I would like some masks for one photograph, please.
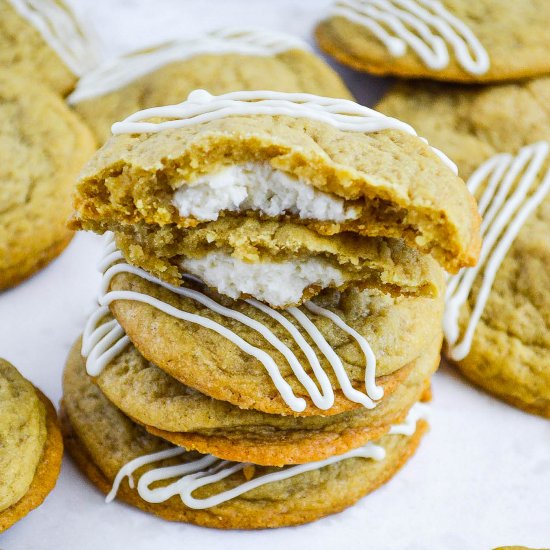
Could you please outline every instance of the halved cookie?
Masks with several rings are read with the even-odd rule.
[[[289,265],[287,258],[295,254],[300,262],[309,251],[313,260],[323,260],[318,254],[326,255],[323,236],[343,250],[343,263],[372,264],[373,278],[361,277],[373,286],[385,279],[406,292],[410,286],[419,295],[430,289],[426,276],[426,256],[405,251],[400,239],[413,249],[432,254],[448,271],[476,263],[479,245],[479,217],[472,196],[441,155],[416,136],[412,128],[352,102],[308,95],[271,92],[237,92],[217,97],[198,90],[180,105],[155,108],[139,112],[113,127],[116,135],[99,151],[85,169],[77,186],[73,227],[98,231],[112,230],[126,236],[130,261],[143,264],[157,276],[175,283],[184,272],[197,275],[219,290],[228,273],[250,270],[249,278],[260,279],[261,262],[295,279],[303,279],[302,293],[316,287],[344,287],[348,273],[333,272],[326,263]],[[243,276],[231,281],[230,290],[263,299],[262,288],[255,294],[240,286]],[[391,280],[393,272],[398,276],[404,265],[413,270],[411,282]],[[290,294],[270,305],[282,307],[296,302]],[[357,252],[351,259],[346,251],[354,245]]]

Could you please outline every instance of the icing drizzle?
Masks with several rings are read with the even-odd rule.
[[[92,44],[92,39],[89,32],[85,32],[74,15],[64,3],[54,0],[9,0],[18,13],[38,30],[42,37],[59,56],[67,66],[76,76],[80,76],[87,71],[92,69],[97,64],[97,57]]]
[[[327,459],[283,468],[277,471],[247,481],[231,489],[203,499],[197,499],[192,496],[193,492],[200,488],[220,481],[235,473],[243,470],[252,464],[226,461],[209,455],[177,465],[152,469],[141,476],[137,485],[138,495],[147,502],[155,504],[163,502],[178,494],[185,506],[194,509],[205,509],[219,505],[261,486],[280,481],[352,458],[365,458],[380,461],[386,457],[385,448],[370,441],[361,447]],[[139,457],[129,462],[120,469],[116,476],[111,490],[106,499],[106,503],[114,500],[123,479],[128,477],[130,487],[135,488],[133,475],[136,470],[146,465],[167,459],[186,455],[187,451],[179,446],[170,449]],[[426,417],[429,408],[424,403],[418,403],[411,408],[404,424],[392,426],[388,434],[409,436],[415,433],[418,420]],[[168,485],[151,489],[151,485],[156,482],[174,478],[180,478]]]
[[[287,116],[297,118],[305,118],[328,124],[342,131],[369,133],[392,129],[403,131],[411,135],[418,135],[410,125],[349,100],[329,98],[303,93],[290,93],[267,91],[240,91],[214,96],[204,90],[196,90],[190,93],[187,100],[179,104],[150,108],[139,111],[112,125],[113,135],[122,134],[157,133],[166,130],[186,127],[232,116],[262,115],[275,116]],[[457,167],[444,153],[432,147],[433,152],[457,175]],[[157,117],[165,120],[154,122],[147,120]]]
[[[79,82],[75,90],[68,98],[68,102],[73,105],[85,100],[104,95],[120,88],[171,63],[206,54],[216,54],[220,55],[231,53],[253,56],[269,56],[293,49],[309,50],[309,46],[298,38],[268,30],[227,27],[191,39],[175,40],[109,60],[85,75]]]
[[[212,330],[231,341],[243,351],[253,356],[262,363],[286,404],[295,412],[304,412],[307,401],[296,396],[282,375],[278,366],[270,354],[250,344],[228,328],[204,316],[182,310],[151,296],[133,291],[110,291],[109,286],[113,277],[120,273],[130,273],[163,287],[179,295],[197,302],[220,315],[239,322],[255,331],[284,356],[295,375],[307,392],[315,406],[323,410],[328,410],[333,406],[335,398],[333,389],[315,351],[297,327],[280,312],[254,299],[244,300],[250,305],[277,321],[295,341],[305,356],[314,374],[314,379],[305,370],[297,356],[265,325],[240,312],[223,306],[205,294],[187,287],[170,285],[140,269],[125,262],[121,252],[117,250],[112,234],[108,234],[104,256],[99,267],[103,274],[99,307],[89,318],[83,334],[82,354],[86,359],[87,373],[96,377],[131,341],[115,319],[103,324],[98,324],[108,312],[109,303],[119,300],[129,300],[148,304],[169,315]],[[383,395],[383,388],[376,385],[376,359],[367,340],[334,313],[311,302],[305,302],[304,307],[311,315],[326,317],[355,340],[365,355],[365,393],[353,388],[342,361],[309,317],[300,308],[292,307],[286,310],[297,322],[300,328],[308,334],[330,365],[346,398],[369,409],[374,408]],[[185,277],[196,282],[196,276]]]
[[[489,70],[490,60],[486,50],[472,31],[465,23],[449,12],[439,0],[339,0],[332,9],[332,15],[341,16],[368,29],[379,39],[393,56],[398,57],[403,56],[409,46],[431,70],[441,70],[448,66],[450,61],[449,49],[452,49],[459,65],[467,72],[474,75],[481,75]]]
[[[550,142],[542,141],[522,148],[517,155],[505,154],[496,155],[485,162],[473,173],[468,182],[468,188],[474,194],[484,182],[486,186],[479,202],[479,209],[483,219],[481,230],[483,241],[479,262],[476,267],[462,270],[456,275],[449,279],[444,320],[444,330],[448,348],[449,357],[458,361],[464,359],[470,352],[476,327],[483,313],[499,268],[523,225],[550,192],[550,168],[539,180],[538,176],[549,157],[550,149]],[[470,296],[475,280],[483,270],[482,278],[475,304],[464,333],[460,339],[459,318],[461,309]]]

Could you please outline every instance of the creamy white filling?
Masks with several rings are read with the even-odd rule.
[[[209,286],[217,289],[220,293],[235,299],[245,294],[274,306],[282,306],[299,302],[305,289],[312,285],[318,285],[324,288],[331,286],[339,286],[343,284],[344,278],[342,272],[324,261],[316,259],[299,260],[277,263],[270,262],[251,264],[219,252],[212,252],[201,258],[184,260],[181,265],[186,271],[198,277]]]
[[[215,221],[222,211],[239,212],[249,210],[259,211],[265,215],[274,217],[284,214],[293,214],[305,219],[340,222],[358,217],[359,212],[358,208],[346,206],[343,199],[322,191],[282,171],[275,169],[266,163],[249,162],[224,168],[218,172],[200,177],[191,184],[182,186],[174,193],[173,202],[182,217],[192,217],[204,221]]]

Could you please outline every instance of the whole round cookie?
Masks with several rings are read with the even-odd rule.
[[[229,299],[211,292],[201,284],[190,281],[179,287],[171,287],[140,270],[123,262],[114,264],[104,278],[100,301],[104,306],[91,318],[84,333],[91,375],[97,374],[105,364],[102,353],[111,344],[114,353],[125,341],[131,340],[142,355],[180,382],[216,399],[229,402],[239,407],[277,414],[305,416],[331,415],[361,407],[373,408],[385,391],[378,386],[380,377],[391,375],[386,385],[393,387],[402,377],[396,372],[421,357],[439,335],[443,303],[443,278],[441,273],[438,284],[441,291],[436,298],[392,296],[377,291],[349,289],[341,293],[327,289],[299,308],[275,310],[257,301]],[[108,306],[122,327],[107,323],[103,327],[98,325]],[[102,342],[97,351],[91,354],[91,346],[101,338]]]
[[[313,53],[308,45],[295,37],[263,29],[225,28],[190,39],[181,39],[127,54],[116,59],[109,59],[85,75],[67,100],[90,126],[101,144],[111,136],[111,125],[142,109],[176,103],[188,96],[191,91],[201,88],[217,94],[240,90],[265,89],[290,92],[303,92],[352,99],[351,95],[336,72],[320,58]]]
[[[400,86],[385,98],[379,108],[417,124],[433,142],[455,158],[464,174],[469,176],[468,185],[480,200],[480,208],[484,218],[482,229],[484,243],[478,267],[464,272],[449,282],[445,322],[447,341],[447,356],[475,383],[505,400],[530,412],[550,417],[550,374],[546,366],[550,359],[550,295],[549,289],[550,244],[547,236],[550,229],[550,118],[544,106],[550,96],[550,79],[544,78],[520,84],[510,84],[481,89],[450,89],[444,85],[415,87],[417,102],[410,94],[412,87]]]
[[[54,408],[47,398],[29,382],[23,378],[11,364],[0,358],[0,447],[0,520],[0,532],[4,531],[42,503],[55,484],[60,471],[63,448],[61,434]]]
[[[107,398],[128,416],[143,426],[151,433],[189,450],[195,450],[203,454],[213,454],[222,459],[276,466],[321,460],[333,455],[341,454],[382,436],[392,425],[403,421],[411,407],[426,393],[431,375],[439,364],[440,338],[437,338],[429,353],[414,363],[411,369],[406,369],[406,377],[394,388],[385,387],[385,396],[375,409],[359,409],[338,415],[300,418],[268,414],[250,410],[244,410],[228,403],[212,399],[180,383],[149,362],[130,344],[114,359],[110,362],[94,380]],[[70,352],[64,376],[66,386],[79,383],[79,379],[86,376],[84,359],[81,355],[81,342],[77,341]]]
[[[63,0],[0,0],[0,67],[11,69],[38,80],[64,96],[71,91],[79,77],[85,72],[93,68],[97,61],[97,54],[90,38],[73,13]]]
[[[94,141],[88,130],[56,94],[36,81],[17,75],[12,71],[0,70],[0,290],[14,285],[31,275],[59,254],[70,241],[72,234],[66,225],[71,209],[71,193],[74,180],[79,171],[95,149]]]
[[[465,0],[336,0],[327,17],[317,26],[316,35],[320,48],[343,63],[359,70],[380,74],[389,74],[403,77],[462,82],[492,82],[540,76],[550,72],[550,61],[546,53],[550,45],[550,39],[547,29],[550,22],[550,5],[544,0],[477,0],[473,2]]]
[[[219,528],[234,529],[268,528],[306,523],[342,510],[390,479],[414,452],[427,426],[421,419],[415,429],[416,418],[375,443],[369,443],[352,454],[312,463],[284,468],[271,468],[242,463],[221,461],[213,456],[187,452],[149,434],[114,407],[88,377],[81,377],[81,384],[64,388],[64,430],[67,449],[85,475],[102,491],[141,509],[169,520]],[[137,487],[133,489],[122,479],[130,474],[137,480]],[[149,487],[155,478],[155,490]],[[169,471],[162,468],[172,466]]]

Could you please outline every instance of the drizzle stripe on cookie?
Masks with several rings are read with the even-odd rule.
[[[328,124],[342,131],[369,133],[392,129],[403,131],[411,135],[418,135],[410,125],[349,100],[329,98],[303,93],[290,93],[266,91],[241,91],[214,96],[204,90],[195,90],[189,95],[187,100],[179,104],[152,108],[139,111],[112,126],[113,135],[122,134],[157,133],[166,130],[186,127],[233,116],[265,115],[270,116],[286,116],[313,120]],[[439,150],[432,147],[433,151],[456,175],[458,171],[455,164]],[[148,120],[156,117],[167,120],[156,122]]]
[[[172,41],[106,61],[100,66],[85,75],[79,82],[74,92],[66,100],[73,105],[85,100],[104,95],[127,85],[141,77],[151,73],[171,63],[186,60],[200,55],[211,54],[219,55],[236,54],[266,57],[276,55],[282,52],[297,49],[309,51],[309,46],[299,39],[285,34],[265,30],[230,27],[208,33],[202,36],[189,39]]]
[[[53,0],[8,0],[20,15],[37,29],[43,38],[76,76],[80,76],[95,66],[97,62],[96,54],[92,46],[92,39],[89,32],[85,32],[78,22],[74,15],[63,3]]]
[[[386,451],[382,446],[369,442],[362,446],[343,454],[319,461],[287,467],[245,482],[231,489],[203,499],[197,499],[192,496],[193,492],[200,488],[220,481],[241,470],[251,464],[226,461],[210,455],[205,455],[198,459],[192,459],[186,463],[153,469],[142,475],[137,484],[138,493],[142,499],[150,503],[158,504],[178,495],[186,506],[193,509],[206,509],[224,503],[258,487],[291,478],[295,476],[352,458],[365,458],[380,461],[386,457]],[[183,448],[178,447],[136,458],[128,463],[120,469],[106,498],[106,503],[114,500],[123,479],[128,476],[130,487],[134,488],[133,472],[144,466],[167,459],[185,455],[187,451]],[[417,422],[427,414],[427,405],[418,403],[411,408],[404,424],[392,426],[389,434],[411,436],[416,430]],[[176,478],[180,478],[165,487],[149,488],[156,482]]]
[[[243,351],[253,356],[263,364],[286,404],[295,412],[303,412],[307,406],[305,400],[296,396],[281,374],[279,368],[271,355],[245,341],[231,330],[204,316],[187,312],[148,295],[132,291],[109,291],[110,282],[114,276],[120,273],[130,273],[163,287],[179,295],[195,301],[220,315],[237,321],[257,332],[285,357],[295,375],[306,390],[315,406],[323,410],[330,409],[334,403],[334,391],[317,355],[294,324],[279,312],[254,299],[247,299],[247,303],[277,321],[290,335],[307,358],[320,389],[303,367],[296,355],[265,325],[240,312],[223,306],[203,293],[183,286],[177,287],[164,282],[140,269],[126,263],[121,253],[116,248],[112,234],[108,234],[105,257],[99,265],[103,275],[101,295],[99,301],[101,308],[92,314],[85,328],[83,339],[82,353],[87,359],[87,372],[94,377],[128,344],[127,336],[115,320],[103,324],[99,324],[107,312],[107,305],[118,300],[129,300],[148,304],[169,315],[213,330],[236,345]],[[341,360],[308,316],[300,308],[291,308],[287,310],[311,338],[329,363],[345,396],[350,400],[370,409],[375,407],[375,401],[383,397],[383,389],[376,385],[376,359],[366,339],[334,313],[311,302],[306,302],[305,307],[311,314],[328,318],[357,342],[365,356],[365,394],[353,388]],[[196,277],[186,277],[196,281]]]
[[[333,16],[341,16],[368,29],[379,39],[393,56],[398,57],[404,55],[408,46],[416,53],[427,67],[433,70],[442,70],[450,64],[449,47],[453,50],[459,65],[470,74],[479,75],[486,73],[490,66],[489,56],[479,40],[465,23],[453,15],[437,0],[341,0],[336,3],[331,12]]]
[[[457,361],[464,359],[470,352],[476,327],[482,315],[499,268],[515,239],[526,221],[541,203],[550,191],[550,169],[543,175],[539,177],[542,168],[549,158],[550,142],[539,142],[522,148],[516,156],[508,154],[499,154],[485,162],[473,173],[468,182],[468,186],[473,195],[484,182],[486,186],[479,202],[479,208],[483,218],[481,229],[483,241],[479,262],[476,267],[463,270],[449,280],[444,321],[444,331],[448,346],[448,356]],[[474,307],[463,335],[460,340],[459,319],[461,308],[469,298],[476,278],[482,272],[482,279]]]

